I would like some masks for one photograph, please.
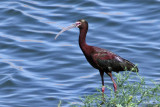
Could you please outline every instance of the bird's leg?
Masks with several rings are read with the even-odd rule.
[[[100,72],[102,83],[102,97],[103,99],[101,100],[105,101],[104,94],[105,89],[103,76],[104,74],[103,70],[102,72],[101,70]]]
[[[104,93],[105,90],[104,81],[103,77],[104,73],[103,71],[100,71],[101,78],[102,84],[102,92]]]
[[[113,83],[115,93],[117,90],[117,86],[112,76],[112,73],[111,72],[107,72],[108,76],[110,76]]]

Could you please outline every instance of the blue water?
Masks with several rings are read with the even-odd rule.
[[[97,88],[101,89],[101,79],[98,71],[90,66],[86,60],[79,47],[78,42],[79,29],[75,28],[61,34],[57,40],[54,40],[55,35],[64,27],[70,25],[79,19],[86,19],[89,24],[89,30],[87,34],[87,44],[96,46],[107,49],[136,64],[138,64],[140,76],[144,77],[148,86],[152,86],[153,84],[150,79],[154,80],[158,84],[160,84],[160,19],[160,0],[86,0],[82,1],[74,0],[67,0],[63,1],[57,0],[1,0],[0,11],[0,80],[0,107],[56,107],[61,99],[62,103],[61,106],[70,106],[69,103],[74,104],[80,101],[78,97],[95,93]],[[105,85],[113,86],[109,77],[105,74]],[[130,80],[133,81],[140,81],[138,80]],[[107,90],[105,94],[109,93]],[[132,75],[136,75],[134,72]]]

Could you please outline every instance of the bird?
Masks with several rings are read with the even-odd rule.
[[[86,43],[86,37],[88,30],[88,22],[86,20],[83,19],[77,20],[75,23],[68,27],[64,28],[56,35],[55,39],[63,32],[70,29],[75,27],[79,28],[79,45],[85,57],[92,67],[99,70],[100,75],[102,83],[102,96],[104,100],[105,85],[104,87],[104,73],[106,73],[111,79],[113,83],[114,90],[115,94],[117,90],[117,86],[112,76],[112,72],[114,72],[118,73],[122,71],[126,71],[139,72],[138,67],[136,65],[129,61],[121,57],[110,51],[106,49],[98,48],[100,47],[91,46]]]
[[[88,22],[86,20],[82,19],[81,19],[77,21],[76,21],[75,25],[78,29],[79,27],[79,45],[85,57],[90,64],[90,65],[96,69],[98,69],[101,77],[102,85],[102,93],[104,94],[105,89],[104,82],[104,73],[106,73],[111,79],[113,83],[114,90],[115,92],[117,91],[117,87],[116,83],[113,78],[112,76],[112,72],[120,73],[118,72],[123,71],[128,71],[137,72],[139,71],[137,66],[129,61],[121,57],[110,51],[106,49],[98,48],[100,47],[91,46],[86,43],[86,37],[88,30]]]

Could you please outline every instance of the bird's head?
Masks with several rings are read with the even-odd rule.
[[[77,21],[76,21],[75,25],[76,23],[76,28],[77,26],[80,30],[81,29],[85,27],[88,26],[88,22],[86,20],[82,19],[81,19]]]
[[[80,29],[84,29],[83,28],[88,30],[88,22],[83,19],[81,19],[75,22],[75,23],[70,26],[64,28],[56,35],[55,39],[63,32],[70,29],[77,27]]]

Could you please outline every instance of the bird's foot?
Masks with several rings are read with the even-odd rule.
[[[102,101],[100,105],[103,105],[106,100],[104,96],[105,86],[102,86]]]
[[[100,105],[103,105],[106,100],[104,97],[104,95],[102,95],[102,101]]]
[[[115,98],[116,96],[117,98],[117,93],[118,93],[116,88],[114,91]]]

